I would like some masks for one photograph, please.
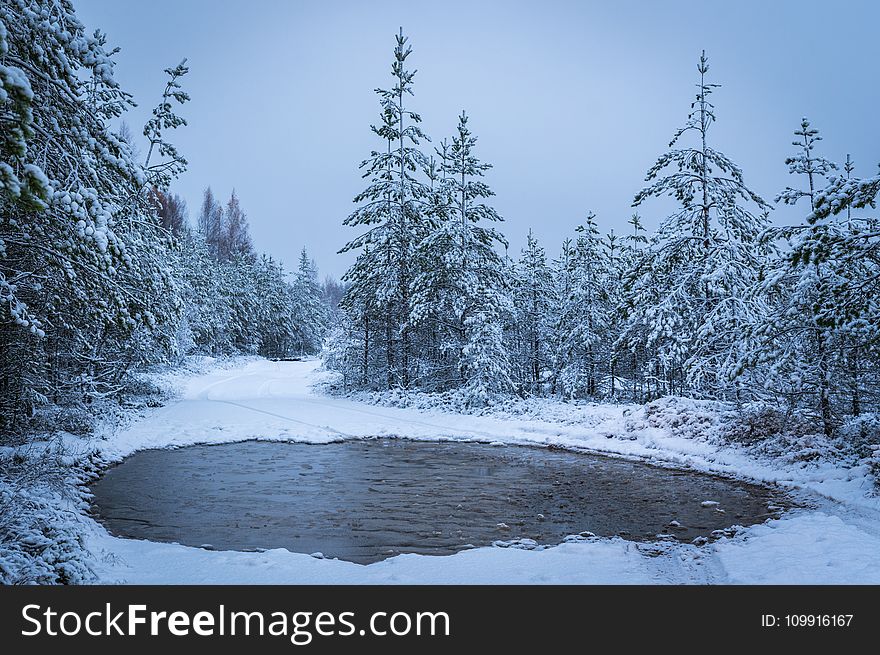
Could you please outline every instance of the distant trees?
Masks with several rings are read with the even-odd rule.
[[[156,204],[156,214],[159,219],[162,228],[171,232],[174,236],[179,237],[188,229],[187,218],[188,212],[185,200],[176,194],[153,189],[153,198]]]
[[[246,215],[241,208],[238,198],[234,190],[226,206],[220,231],[218,244],[220,257],[226,259],[233,259],[237,257],[253,257],[253,247],[249,230],[249,224]]]
[[[317,268],[304,248],[301,253],[298,271],[290,272],[271,257],[254,251],[245,212],[234,190],[224,208],[217,199],[209,186],[204,192],[202,205],[198,216],[196,233],[187,233],[179,264],[180,278],[186,281],[184,288],[187,333],[179,337],[189,345],[189,350],[214,355],[241,353],[260,354],[269,357],[287,357],[319,353],[330,319],[330,311],[317,280]]]
[[[202,204],[197,221],[198,230],[213,255],[219,260],[226,261],[239,257],[250,257],[254,255],[247,217],[234,190],[224,208],[214,197],[212,190],[209,186],[204,192]]]
[[[215,257],[221,258],[221,250],[220,243],[226,240],[225,231],[223,224],[223,207],[215,198],[211,187],[204,189],[202,205],[197,220],[197,231],[202,237],[207,247]]]

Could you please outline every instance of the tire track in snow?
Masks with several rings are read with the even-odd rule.
[[[229,376],[206,385],[197,392],[191,394],[187,394],[182,400],[212,400],[208,395],[211,389],[218,386],[247,376],[254,375],[252,372],[243,372],[236,375]]]
[[[392,423],[410,424],[435,429],[447,434],[451,432],[457,432],[469,439],[472,435],[479,435],[490,441],[496,441],[499,436],[477,430],[453,428],[400,417],[394,417],[355,408],[301,398],[290,399],[294,402],[305,402],[334,409],[362,413],[384,419]],[[208,401],[227,404],[267,415],[336,434],[347,439],[363,439],[365,435],[347,433],[329,426],[321,426],[266,410],[254,407],[230,400],[209,398]]]
[[[303,402],[332,409],[362,414],[382,419],[393,425],[398,424],[418,426],[439,431],[439,436],[451,436],[455,438],[472,439],[476,437],[490,441],[497,441],[501,438],[510,436],[468,428],[460,428],[423,421],[402,416],[393,416],[355,406],[353,401],[345,401],[321,400],[313,396],[298,395],[289,398],[291,402]],[[259,376],[253,370],[219,380],[204,387],[197,395],[197,399],[206,400],[213,402],[222,402],[329,432],[352,439],[363,438],[364,435],[352,435],[328,426],[320,426],[269,411],[256,408],[231,400],[210,398],[209,392],[216,387],[249,376]],[[271,388],[273,383],[284,380],[284,378],[270,377],[260,383],[257,392],[257,397],[278,398],[272,392]],[[558,436],[554,431],[536,429],[535,432],[544,432],[549,436]],[[521,440],[531,445],[541,445],[541,443],[528,438]],[[404,433],[397,436],[408,437]]]
[[[208,399],[209,402],[223,403],[274,417],[300,424],[312,428],[332,433],[347,439],[355,439],[362,438],[357,435],[349,434],[328,426],[320,426],[286,416],[273,412],[253,407],[237,402],[229,400]]]
[[[430,423],[405,417],[391,416],[377,412],[356,407],[339,404],[332,401],[328,402],[306,397],[301,397],[294,399],[299,402],[305,402],[320,406],[341,410],[364,414],[387,420],[394,423],[402,423],[430,428],[447,433],[451,431],[460,433],[467,436],[478,435],[483,437],[492,441],[499,440],[499,435],[473,429],[466,429],[440,425]]]

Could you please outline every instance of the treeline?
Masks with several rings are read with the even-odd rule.
[[[328,315],[314,265],[305,253],[292,277],[279,262],[253,251],[244,214],[235,195],[221,208],[208,190],[195,231],[188,227],[185,204],[167,190],[187,164],[167,136],[187,122],[174,112],[189,99],[180,84],[187,71],[185,62],[167,70],[168,82],[143,131],[146,156],[141,158],[128,128],[114,129],[134,101],[113,78],[114,53],[101,32],[90,34],[78,20],[70,1],[4,1],[0,1],[0,430],[7,440],[27,431],[49,428],[81,429],[86,421],[67,420],[81,407],[80,417],[89,417],[98,401],[124,399],[132,383],[131,371],[139,366],[172,362],[189,353],[221,354],[248,353],[281,356],[318,351]]]
[[[344,223],[361,231],[343,250],[359,253],[344,279],[350,284],[340,304],[345,314],[325,353],[327,364],[342,373],[345,388],[455,390],[468,402],[481,404],[502,393],[643,402],[666,394],[737,401],[765,400],[784,410],[806,409],[829,435],[844,422],[878,410],[880,395],[880,221],[871,214],[880,185],[880,177],[858,178],[848,156],[842,169],[816,152],[820,136],[805,118],[795,131],[792,154],[785,162],[796,181],[774,200],[802,208],[801,223],[775,228],[768,219],[774,206],[747,187],[740,167],[713,146],[710,129],[716,118],[705,52],[699,61],[697,91],[685,124],[675,131],[669,148],[647,172],[645,188],[634,198],[633,207],[649,206],[651,198],[670,197],[677,206],[650,235],[634,213],[627,234],[602,234],[591,212],[552,258],[531,234],[519,258],[498,255],[505,238],[491,226],[502,219],[486,202],[494,194],[480,178],[489,165],[477,159],[466,114],[461,114],[457,135],[428,151],[419,115],[409,106],[414,76],[406,61],[411,51],[402,32],[397,38],[392,67],[393,87],[377,90],[381,108],[376,149],[361,165],[370,184],[355,199],[358,208]]]
[[[181,235],[182,255],[180,274],[187,290],[185,310],[179,325],[181,332],[178,341],[181,350],[216,355],[257,354],[272,358],[284,358],[319,353],[330,318],[330,308],[324,299],[324,290],[318,282],[317,268],[304,247],[295,272],[289,273],[281,263],[264,254],[257,255],[253,250],[247,218],[234,191],[225,206],[219,204],[209,187],[204,193],[195,233],[187,230]]]

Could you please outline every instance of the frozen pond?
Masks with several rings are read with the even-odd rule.
[[[450,554],[465,548],[524,538],[543,544],[559,544],[565,536],[588,531],[600,536],[619,535],[632,540],[651,540],[664,533],[686,542],[732,525],[750,525],[770,517],[768,507],[786,500],[767,488],[710,476],[599,456],[526,447],[494,447],[486,444],[378,439],[321,445],[253,441],[231,444],[138,452],[93,483],[95,512],[113,535],[233,550],[281,548],[368,564],[399,553]]]

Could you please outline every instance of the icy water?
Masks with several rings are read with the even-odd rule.
[[[768,506],[785,504],[779,493],[767,488],[710,476],[599,456],[536,448],[448,442],[436,443],[381,439],[320,445],[264,442],[251,442],[139,452],[111,469],[92,486],[96,514],[114,535],[230,550],[282,548],[363,563],[375,562],[399,553],[451,554],[465,548],[522,538],[555,545],[568,536],[588,531],[600,536],[619,535],[632,540],[652,540],[665,533],[685,542],[733,525],[750,525],[770,517]]]

